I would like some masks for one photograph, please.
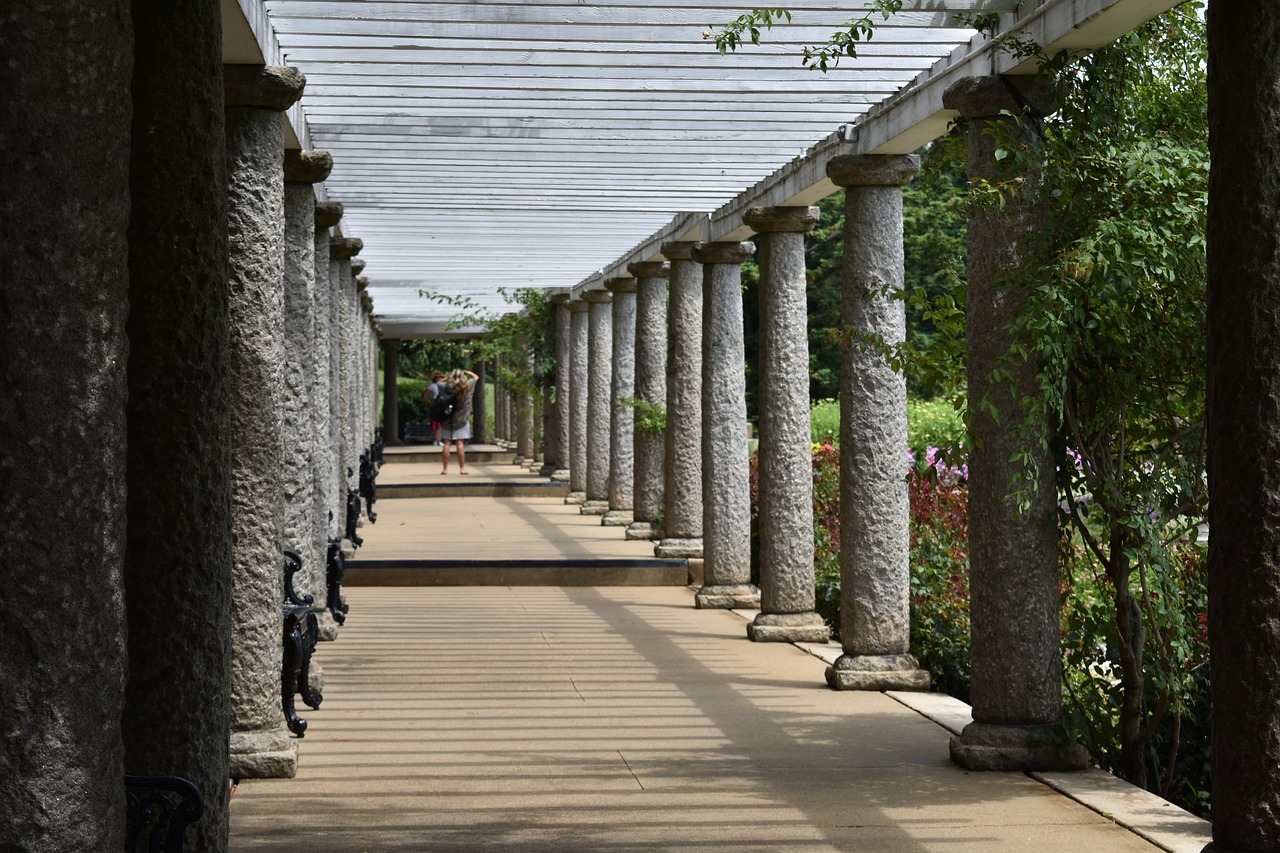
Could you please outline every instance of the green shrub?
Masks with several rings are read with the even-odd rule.
[[[909,447],[919,455],[923,455],[929,446],[941,448],[948,454],[955,455],[955,450],[962,446],[965,433],[961,415],[947,399],[923,400],[909,399],[907,407]],[[838,399],[820,399],[812,402],[810,414],[811,428],[811,441],[815,444],[828,443],[838,448],[840,435],[840,411]]]
[[[826,443],[838,447],[840,431],[839,408],[838,400],[831,399],[812,400],[810,413],[811,427],[811,439],[814,444]]]
[[[951,401],[940,398],[933,400],[909,400],[907,408],[908,420],[908,446],[918,455],[923,455],[930,446],[939,448],[954,456],[954,451],[962,445],[965,434],[964,424],[960,413]]]

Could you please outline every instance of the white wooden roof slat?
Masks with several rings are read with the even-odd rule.
[[[817,198],[832,189],[821,170],[826,157],[845,151],[895,151],[933,137],[949,119],[937,104],[940,88],[959,74],[1009,68],[956,15],[966,11],[1001,12],[1002,29],[1023,25],[1034,36],[1088,44],[1172,5],[1175,0],[907,0],[903,11],[882,22],[868,0],[793,0],[793,19],[766,32],[763,43],[720,56],[702,31],[719,29],[747,10],[750,4],[696,0],[223,0],[224,11],[242,9],[245,21],[223,27],[234,38],[227,55],[253,62],[244,34],[267,62],[290,62],[308,75],[306,93],[291,115],[292,138],[333,153],[335,166],[320,192],[345,205],[342,233],[363,238],[375,310],[385,332],[444,335],[452,308],[417,296],[420,288],[461,295],[499,311],[506,304],[497,287],[591,288],[632,261],[656,257],[664,239],[682,235],[737,238],[746,206]],[[878,23],[872,40],[826,75],[802,67],[800,52],[865,13]],[[858,127],[857,142],[848,142],[841,128]]]

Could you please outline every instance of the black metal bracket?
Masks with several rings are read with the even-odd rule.
[[[129,853],[182,853],[187,827],[200,819],[205,811],[204,799],[198,788],[188,780],[172,776],[155,776],[125,775],[127,817],[125,850]]]

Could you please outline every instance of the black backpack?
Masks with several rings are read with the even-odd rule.
[[[438,423],[445,423],[450,419],[457,405],[457,399],[451,387],[443,384],[439,389],[437,395],[430,405],[429,416],[432,421]]]

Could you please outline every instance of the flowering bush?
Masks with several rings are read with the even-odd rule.
[[[937,447],[928,446],[923,460],[912,458],[913,464],[908,479],[910,507],[911,589],[911,649],[922,665],[934,675],[934,688],[967,702],[970,694],[968,531],[967,526],[968,464],[949,465],[941,459]]]

